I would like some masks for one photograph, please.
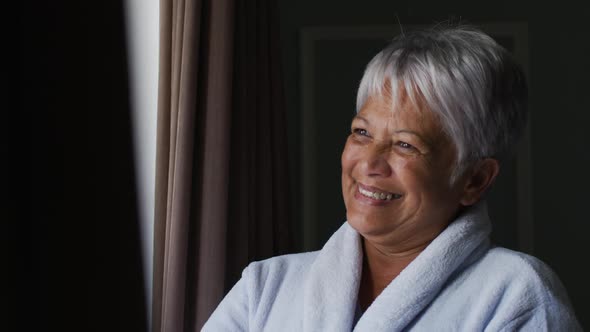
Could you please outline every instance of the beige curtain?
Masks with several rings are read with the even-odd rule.
[[[195,0],[162,1],[160,3],[160,57],[156,185],[153,309],[153,331],[196,330],[217,304],[219,298],[223,296],[224,284],[217,281],[224,275],[225,259],[225,236],[229,146],[233,33],[232,0],[199,1]],[[189,297],[195,293],[191,288],[195,288],[198,295],[196,306]]]
[[[291,242],[287,210],[288,203],[286,143],[280,73],[275,1],[245,0],[160,0],[160,55],[154,251],[154,272],[152,326],[154,331],[198,331],[248,262],[289,251]]]

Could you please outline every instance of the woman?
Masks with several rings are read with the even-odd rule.
[[[348,219],[320,251],[279,257],[252,263],[244,270],[242,278],[231,290],[204,327],[205,331],[505,331],[519,330],[540,331],[581,331],[564,289],[555,274],[544,264],[531,256],[491,245],[489,239],[491,227],[483,197],[500,171],[500,159],[514,147],[526,123],[527,91],[523,73],[506,52],[488,36],[473,28],[457,27],[436,29],[400,36],[373,58],[366,69],[357,94],[357,112],[342,154],[342,189]]]

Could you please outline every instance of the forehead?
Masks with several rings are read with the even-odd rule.
[[[432,135],[438,135],[442,133],[442,129],[438,117],[431,111],[427,107],[423,102],[419,100],[413,101],[406,93],[402,92],[397,94],[396,101],[392,100],[391,94],[385,94],[381,96],[370,96],[366,101],[358,113],[359,116],[376,125],[386,125],[396,130],[405,129],[419,130]]]

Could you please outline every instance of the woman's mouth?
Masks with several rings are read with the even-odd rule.
[[[383,191],[379,189],[374,187],[370,187],[359,184],[358,187],[358,193],[365,197],[376,200],[381,201],[389,201],[400,198],[402,196],[399,194]]]

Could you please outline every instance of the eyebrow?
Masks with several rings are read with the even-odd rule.
[[[358,115],[356,115],[353,117],[353,121],[355,120],[359,120],[363,121],[367,123],[369,123],[369,121],[365,118],[360,115],[356,114]]]

